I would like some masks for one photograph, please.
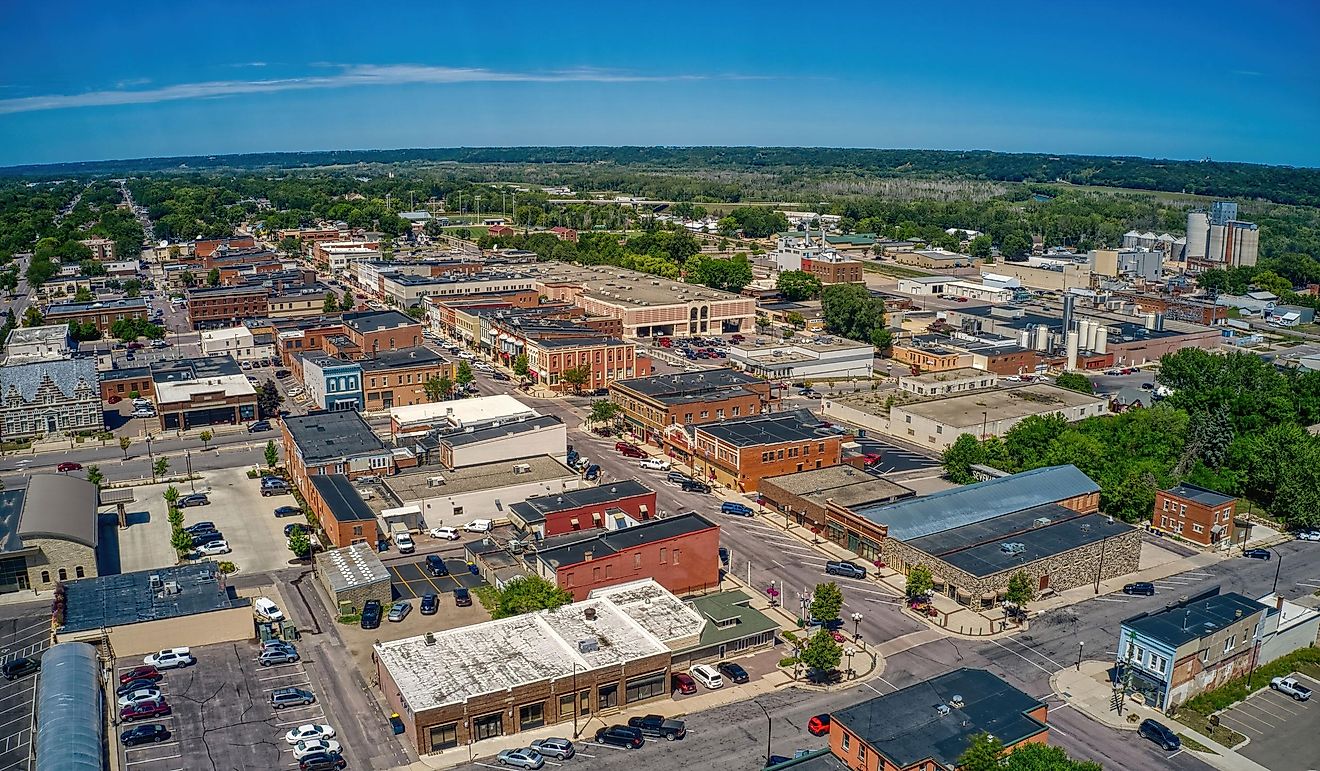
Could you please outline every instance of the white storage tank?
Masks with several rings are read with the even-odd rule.
[[[1069,331],[1066,337],[1066,353],[1067,357],[1066,366],[1066,370],[1070,372],[1076,371],[1077,367],[1079,340],[1079,332],[1075,331]]]
[[[1094,352],[1098,354],[1105,354],[1107,351],[1107,344],[1108,330],[1107,326],[1100,325],[1096,334],[1096,340],[1094,348]]]

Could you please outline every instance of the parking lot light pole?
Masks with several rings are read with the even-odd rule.
[[[767,709],[760,702],[753,700],[752,703],[757,705],[763,712],[767,719],[767,740],[765,757],[765,761],[767,768],[771,762],[772,723],[772,719]]]
[[[1272,588],[1272,594],[1277,594],[1277,587],[1280,575],[1283,557],[1277,550],[1271,547],[1271,550],[1277,558],[1276,571]]]
[[[1079,640],[1078,658],[1077,663],[1076,671],[1080,672],[1080,666],[1083,657],[1083,653],[1084,641]]]

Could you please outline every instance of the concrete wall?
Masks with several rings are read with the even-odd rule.
[[[168,648],[183,646],[198,647],[212,644],[256,639],[256,634],[253,613],[250,605],[183,617],[121,626],[109,630],[110,641],[117,657],[138,656]],[[92,642],[100,639],[101,633],[99,629],[59,636],[58,641],[82,640]]]
[[[1269,634],[1263,642],[1257,655],[1257,666],[1268,663],[1296,650],[1314,646],[1320,633],[1320,615],[1315,615],[1273,634]]]
[[[498,523],[508,519],[507,505],[533,496],[554,494],[566,490],[578,489],[582,481],[577,476],[539,482],[513,483],[500,488],[445,495],[443,487],[430,488],[425,496],[401,501],[402,506],[414,505],[420,507],[427,528],[446,526],[460,527],[474,519],[480,518],[493,519]]]
[[[827,417],[849,423],[866,429],[884,433],[889,433],[889,420],[882,416],[861,410],[841,402],[827,398],[822,401],[822,411]]]

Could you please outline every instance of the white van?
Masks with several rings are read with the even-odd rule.
[[[479,533],[490,532],[493,528],[493,521],[488,519],[476,519],[466,524],[463,529],[468,532],[474,532]]]
[[[699,682],[709,689],[717,689],[722,688],[723,684],[722,678],[720,674],[715,668],[705,664],[696,664],[690,670],[690,675]]]
[[[397,549],[402,554],[408,554],[414,552],[415,548],[415,544],[411,536],[407,531],[394,533],[394,537]]]
[[[663,471],[667,471],[671,468],[671,464],[669,460],[662,458],[648,458],[640,461],[639,466],[644,469]]]

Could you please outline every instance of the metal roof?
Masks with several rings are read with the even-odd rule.
[[[49,380],[66,399],[74,399],[80,386],[95,392],[99,386],[95,358],[76,358],[39,361],[23,364],[9,364],[0,369],[0,397],[8,399],[12,391],[16,391],[25,402],[33,402],[42,383]]]
[[[965,486],[942,491],[926,496],[877,507],[855,508],[854,513],[882,525],[888,525],[888,537],[906,541],[1045,504],[1099,491],[1099,486],[1074,466],[1064,465],[1036,469]]]
[[[375,515],[345,474],[312,474],[308,478],[324,501],[331,516],[339,522],[374,520]]]
[[[1048,504],[908,541],[914,547],[974,576],[984,577],[1067,552],[1078,547],[1130,532],[1132,526],[1097,513],[1081,514],[1054,504]]]
[[[1141,614],[1122,621],[1122,626],[1146,637],[1163,643],[1175,649],[1184,644],[1215,633],[1255,613],[1267,611],[1267,607],[1258,601],[1235,592],[1219,594],[1219,587],[1216,587],[1186,602],[1173,605],[1160,610]]]
[[[421,322],[399,311],[387,310],[383,311],[368,311],[343,314],[343,325],[361,333],[366,333],[421,324]]]
[[[535,554],[535,558],[553,569],[584,562],[588,553],[597,558],[639,546],[718,527],[695,511],[680,515],[647,521],[624,529],[600,532],[596,531],[563,537],[561,541],[569,541],[556,546],[554,538],[545,540]]]
[[[73,541],[92,548],[96,548],[98,537],[97,511],[99,503],[98,487],[83,479],[63,474],[35,474],[29,481],[18,524],[18,535],[23,538],[55,538]]]
[[[1207,506],[1214,507],[1234,502],[1237,498],[1189,483],[1184,482],[1164,491],[1173,496],[1203,504]]]
[[[838,438],[833,435],[827,437],[815,433],[820,426],[819,420],[805,409],[755,416],[696,426],[697,431],[714,437],[722,442],[738,447],[746,447],[802,441],[821,441],[827,438]]]
[[[566,490],[558,494],[531,497],[522,502],[514,503],[509,506],[510,510],[518,514],[523,521],[528,523],[544,521],[547,515],[551,513],[579,508],[584,506],[603,505],[631,497],[653,494],[653,490],[635,479],[622,479],[608,484],[596,485],[573,490]]]
[[[102,694],[99,678],[100,668],[95,648],[90,644],[79,642],[64,642],[52,646],[41,656],[41,671],[37,681],[35,710],[38,729],[34,743],[36,760],[35,771],[101,771],[103,734],[105,722],[102,718]]]
[[[315,559],[319,570],[326,576],[332,590],[337,593],[356,588],[390,582],[390,573],[384,566],[375,550],[370,544],[358,543],[347,547],[318,554]]]

